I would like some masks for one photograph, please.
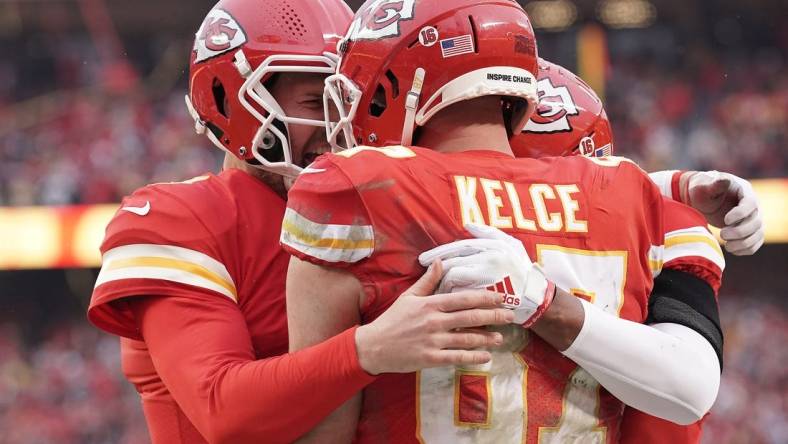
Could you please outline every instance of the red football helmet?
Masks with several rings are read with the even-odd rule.
[[[190,90],[185,102],[196,123],[196,132],[206,134],[216,146],[262,169],[291,177],[298,175],[301,168],[293,163],[288,132],[288,124],[324,126],[324,121],[287,116],[264,84],[274,73],[291,72],[334,73],[338,59],[335,53],[337,44],[351,22],[352,12],[342,0],[221,0],[211,10],[197,32],[190,64]]]
[[[339,123],[327,123],[327,136],[334,149],[348,148],[357,144],[382,145],[410,145],[414,128],[423,125],[438,111],[460,101],[488,95],[496,95],[511,98],[505,102],[512,115],[512,128],[522,128],[537,102],[536,83],[537,58],[535,37],[528,16],[516,2],[499,0],[369,0],[360,8],[339,48],[340,66],[337,75],[327,78],[324,99],[327,114],[335,108],[339,113]]]
[[[515,156],[536,158],[546,156],[584,155],[591,157],[609,156],[613,154],[612,130],[601,100],[587,84],[569,70],[540,58],[539,63],[538,83],[539,105],[521,133],[514,136],[510,141]]]

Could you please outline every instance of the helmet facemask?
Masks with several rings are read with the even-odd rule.
[[[362,92],[352,81],[342,74],[336,74],[328,77],[325,81],[323,100],[324,106],[326,137],[334,153],[355,147],[356,143],[353,132],[352,121],[354,120],[362,98]],[[336,122],[331,121],[332,110],[337,113],[338,117]]]
[[[327,52],[322,56],[284,55],[269,56],[253,72],[241,49],[235,55],[235,64],[241,76],[246,79],[238,93],[238,99],[243,108],[253,116],[261,124],[248,146],[241,146],[240,153],[243,157],[249,151],[256,161],[249,164],[260,169],[291,178],[297,177],[303,168],[294,162],[289,134],[289,125],[304,125],[324,128],[330,121],[287,116],[262,79],[268,79],[269,75],[280,73],[313,73],[329,75],[335,73],[337,61],[336,55]],[[231,154],[236,155],[227,149],[207,123],[200,118],[188,95],[185,97],[188,110],[195,122],[195,129],[198,134],[205,134],[214,145]],[[282,151],[273,157],[271,150]]]
[[[294,162],[288,130],[290,125],[304,125],[324,128],[330,122],[287,115],[265,85],[262,79],[267,79],[270,74],[281,73],[313,73],[330,75],[335,72],[337,60],[335,55],[326,53],[322,56],[282,55],[270,56],[254,70],[250,74],[243,53],[240,49],[236,55],[236,65],[243,76],[245,71],[249,75],[238,93],[238,101],[261,124],[248,148],[259,165],[254,166],[287,177],[296,177],[304,169]],[[272,156],[271,150],[281,151],[281,155]],[[280,156],[282,160],[273,160]]]

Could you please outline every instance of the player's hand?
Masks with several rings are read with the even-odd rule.
[[[736,255],[752,255],[764,244],[764,228],[757,197],[749,182],[732,174],[715,171],[684,173],[688,176],[687,190],[682,197],[683,201],[702,213],[710,224],[722,229],[720,235],[725,242],[725,249],[729,252]]]
[[[500,333],[474,328],[490,325],[503,325],[511,323],[514,317],[512,311],[502,307],[500,294],[479,289],[450,294],[433,294],[442,276],[442,268],[439,261],[435,261],[418,281],[404,293],[381,315],[371,323],[360,327],[356,331],[356,345],[361,367],[370,374],[412,372],[425,368],[455,365],[474,365],[486,363],[491,359],[490,351],[474,349],[495,347],[502,344],[503,338]]]
[[[495,228],[483,225],[469,224],[464,227],[476,239],[466,239],[439,246],[420,255],[419,259],[422,264],[429,263],[439,258],[443,263],[444,275],[438,292],[449,292],[472,289],[494,289],[500,293],[504,293],[504,306],[512,309],[515,315],[514,322],[529,328],[545,311],[553,300],[555,287],[545,276],[540,267],[531,261],[522,243],[518,240]]]

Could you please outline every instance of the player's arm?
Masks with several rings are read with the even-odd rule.
[[[290,351],[294,352],[321,342],[337,333],[360,323],[359,302],[363,296],[362,286],[353,275],[345,271],[322,267],[292,257],[288,271],[287,288],[287,305]],[[360,412],[361,402],[361,394],[357,393],[332,413],[298,442],[305,443],[335,443],[339,444],[352,442]]]
[[[662,267],[659,273],[654,279],[654,285],[649,298],[647,324],[672,323],[684,325],[696,331],[707,339],[714,349],[722,366],[723,335],[719,318],[718,295],[726,260],[717,241],[707,228],[703,216],[698,212],[675,201],[663,199],[664,244],[661,254]]]
[[[693,329],[678,324],[662,323],[649,326],[618,318],[550,284],[538,268],[533,265],[519,241],[494,228],[468,226],[469,231],[478,238],[460,241],[440,247],[449,259],[444,261],[446,272],[441,285],[450,288],[472,288],[474,282],[483,282],[488,276],[510,276],[515,294],[520,297],[520,304],[512,307],[518,322],[531,328],[534,332],[589,372],[612,394],[625,403],[648,413],[677,423],[688,424],[699,420],[713,404],[719,386],[720,366],[715,351],[708,341]],[[452,257],[451,250],[462,251],[462,257]]]
[[[586,370],[599,381],[602,386],[625,403],[648,413],[677,423],[688,424],[697,421],[710,409],[719,388],[720,366],[714,348],[701,334],[683,325],[663,323],[648,326],[615,317],[551,284],[538,267],[533,265],[520,241],[492,227],[470,225],[465,228],[477,238],[454,242],[424,253],[419,260],[444,259],[445,274],[441,286],[449,291],[456,288],[474,288],[479,281],[488,286],[490,277],[494,282],[510,276],[514,293],[519,296],[519,303],[513,306],[516,322],[530,328],[537,334]],[[688,368],[687,361],[695,364]]]
[[[264,435],[268,442],[290,442],[307,431],[322,418],[373,380],[358,364],[355,345],[355,329],[351,328],[328,340],[297,353],[257,361],[243,315],[231,301],[213,294],[195,292],[187,297],[137,297],[127,301],[149,349],[157,371],[176,401],[203,436],[211,443],[230,442],[234,443],[257,442]]]
[[[259,442],[259,436],[265,436],[268,442],[291,442],[311,429],[330,413],[374,379],[368,372],[396,371],[399,365],[425,365],[424,349],[412,347],[414,341],[431,339],[425,332],[407,337],[412,331],[398,327],[408,318],[417,318],[424,305],[412,304],[395,319],[379,318],[380,322],[366,326],[363,334],[352,327],[327,336],[318,344],[288,355],[260,360],[256,359],[249,332],[242,314],[231,300],[220,295],[196,290],[180,296],[132,297],[120,301],[136,322],[136,328],[145,340],[157,371],[174,398],[192,423],[209,442]],[[492,294],[482,294],[465,301],[471,305],[497,306],[498,300]],[[434,309],[433,313],[443,308],[447,310],[460,305],[446,295],[443,302],[452,304]],[[472,344],[493,344],[498,337],[487,335]],[[387,356],[388,347],[409,352],[397,357]],[[476,351],[471,362],[480,362],[490,358]],[[405,300],[422,300],[420,289],[415,287],[413,295]],[[500,313],[500,323],[512,320],[508,313]],[[440,272],[430,275],[433,282],[439,280]],[[364,367],[359,360],[362,355]]]
[[[441,265],[437,262],[385,312],[371,323],[356,329],[356,343],[361,366],[373,374],[398,372],[405,373],[431,367],[479,364],[490,361],[490,352],[475,349],[499,345],[503,340],[499,333],[461,330],[470,327],[507,324],[514,320],[511,311],[500,308],[500,298],[497,294],[481,290],[449,294],[433,295],[442,273]],[[359,322],[359,302],[363,295],[360,281],[348,272],[318,265],[293,257],[288,271],[287,300],[291,352],[307,347]],[[360,406],[360,395],[350,400],[305,437],[303,442],[350,442],[354,433]]]
[[[725,249],[735,255],[752,255],[763,245],[765,233],[758,198],[749,182],[732,174],[715,171],[702,172],[692,171],[660,171],[649,175],[664,196],[690,206],[701,212],[710,224],[722,229],[720,235],[726,242]]]
[[[650,414],[681,424],[689,424],[702,418],[714,402],[719,387],[722,343],[714,291],[705,281],[690,273],[691,268],[664,269],[655,279],[653,291],[649,301],[649,316],[644,325],[617,318],[590,304],[564,295],[555,298],[574,305],[548,314],[534,327],[535,331],[592,374],[609,391],[627,404]],[[640,205],[641,210],[630,213],[636,216],[632,223],[643,220],[643,232],[650,245],[664,245],[666,265],[675,263],[670,256],[698,243],[712,251],[713,240],[707,231],[704,238],[692,229],[672,231],[666,237],[664,217],[668,217],[658,192],[632,164],[623,161],[613,177],[619,183],[643,191],[631,196],[633,209]],[[573,316],[562,320],[563,313],[576,313],[578,302],[583,310],[582,326],[570,345],[550,329],[565,327],[572,333],[577,331]]]
[[[595,377],[609,392],[627,404],[649,414],[680,424],[691,424],[707,413],[716,398],[720,379],[720,363],[712,345],[695,329],[674,323],[640,324],[616,317],[559,289],[552,305],[534,325],[532,330]]]

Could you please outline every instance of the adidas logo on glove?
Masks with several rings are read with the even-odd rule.
[[[510,276],[506,276],[504,279],[491,286],[486,287],[487,290],[500,293],[503,295],[503,304],[508,308],[512,309],[520,305],[520,299],[514,291]]]

